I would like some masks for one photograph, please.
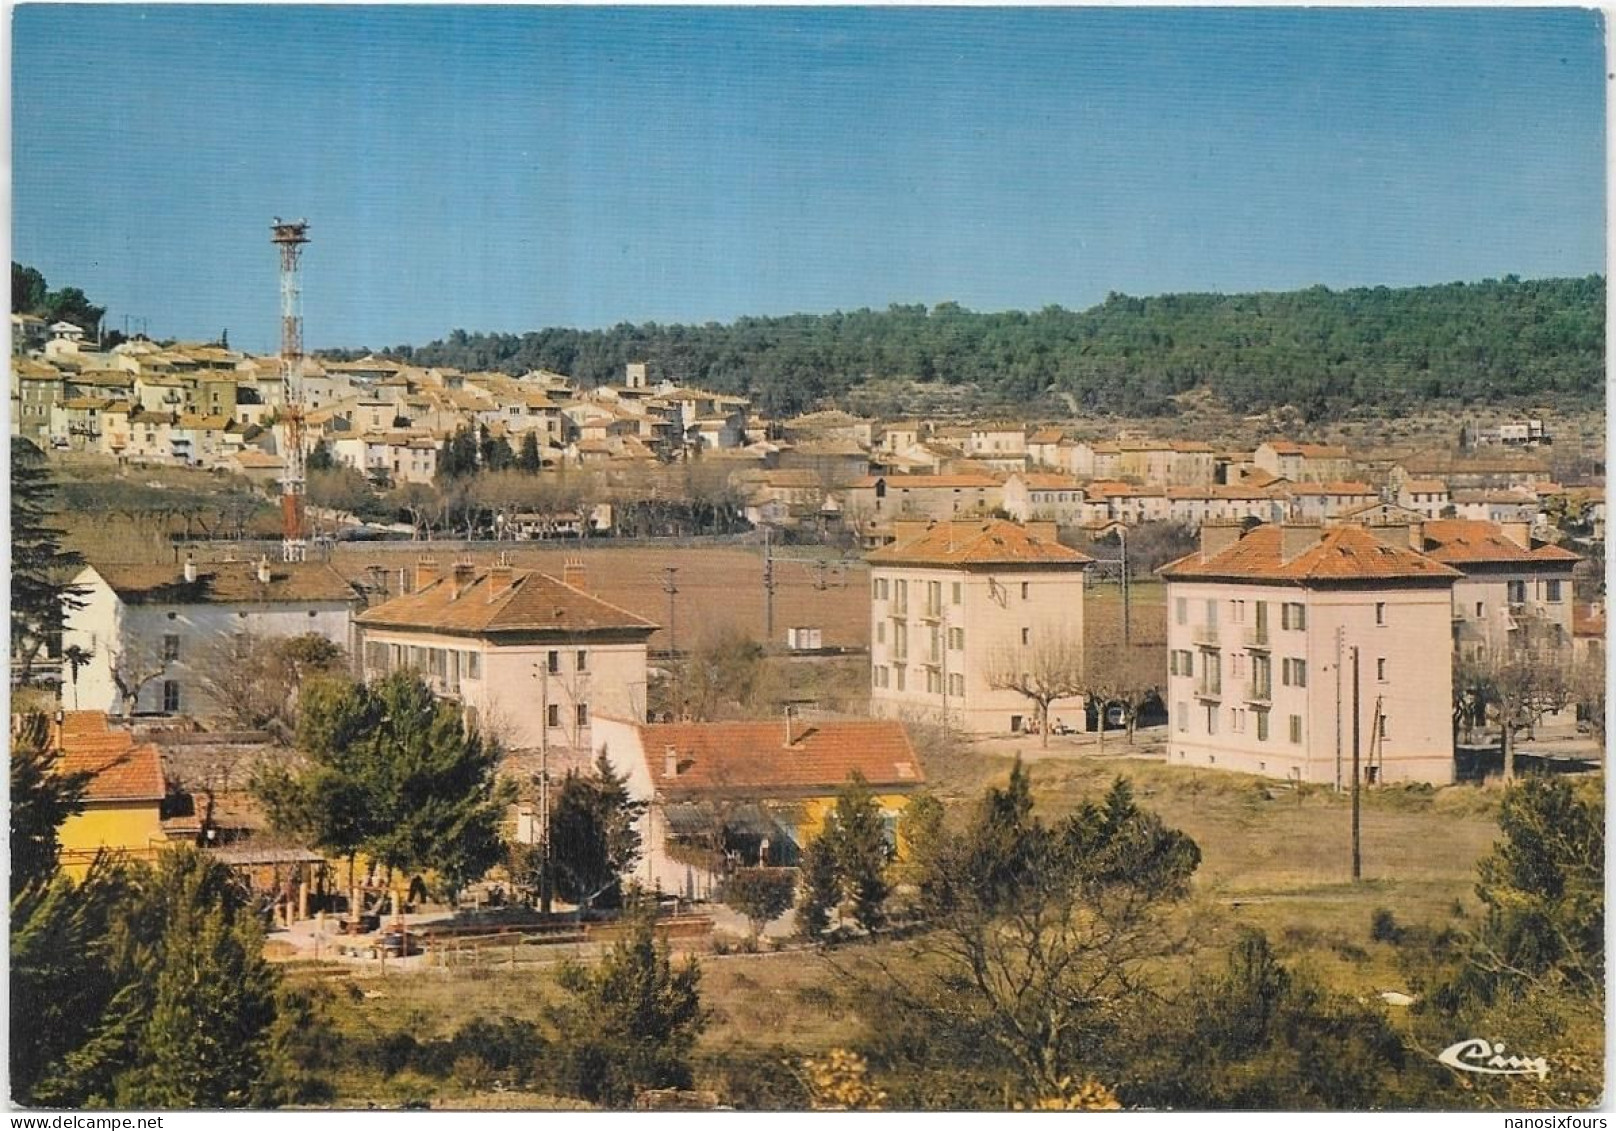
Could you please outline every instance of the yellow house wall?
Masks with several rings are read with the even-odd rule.
[[[167,842],[162,829],[158,801],[91,804],[81,813],[67,818],[59,832],[62,868],[75,880],[83,878],[98,849],[120,850],[137,859],[148,858]]]

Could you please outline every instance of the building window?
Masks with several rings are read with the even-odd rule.
[[[902,691],[906,690],[906,668],[902,666],[895,667],[896,677],[895,685],[897,690]]]
[[[1218,621],[1218,602],[1214,599],[1209,598],[1205,602],[1205,623],[1208,628],[1216,628]]]
[[[1306,608],[1304,604],[1297,602],[1287,602],[1282,605],[1282,628],[1289,630],[1306,630]]]
[[[465,653],[465,663],[464,674],[467,679],[481,679],[480,653],[474,652]]]
[[[556,728],[560,726],[560,706],[557,704],[549,704],[547,708],[546,717],[546,723],[547,727]]]
[[[587,703],[576,704],[575,711],[576,726],[584,727],[589,725],[589,707]]]
[[[576,654],[576,670],[579,672],[588,672],[587,657],[587,652],[583,650],[579,650]]]
[[[1187,624],[1187,599],[1183,597],[1177,597],[1175,600],[1175,623],[1180,626]]]
[[[179,684],[174,681],[164,681],[162,690],[163,698],[163,711],[170,714],[180,712],[180,691]]]
[[[1292,744],[1301,744],[1302,740],[1302,719],[1300,715],[1289,715],[1289,724],[1290,740]]]
[[[1475,616],[1478,620],[1484,617],[1484,602],[1477,602],[1475,606]]]
[[[1526,583],[1522,580],[1508,580],[1507,585],[1507,594],[1508,602],[1513,605],[1526,603]]]
[[[1389,736],[1389,721],[1388,717],[1383,715],[1380,720],[1379,731],[1379,737],[1383,743]]]
[[[965,693],[964,678],[962,674],[957,673],[949,674],[948,681],[949,694],[956,697],[963,697]]]
[[[552,674],[556,674],[560,672],[560,664],[559,651],[552,650],[547,652],[547,671]]]
[[[1023,627],[1021,630],[1021,642],[1023,646],[1029,646],[1031,642],[1030,637],[1031,632],[1030,627]]]
[[[940,694],[943,690],[943,680],[942,675],[939,671],[932,669],[928,669],[927,674],[927,692],[931,694]]]
[[[949,631],[949,650],[960,651],[964,650],[964,632],[963,628],[951,628]]]
[[[1282,681],[1284,685],[1302,688],[1306,688],[1306,660],[1286,658],[1282,663]]]
[[[1562,582],[1558,579],[1553,579],[1545,581],[1545,600],[1551,603],[1559,603],[1562,599]]]
[[[872,579],[872,599],[877,600],[881,599],[881,591],[882,583],[880,579]]]
[[[1383,683],[1387,681],[1387,660],[1384,658],[1378,658],[1376,662],[1377,666],[1377,681]]]
[[[163,638],[163,660],[167,662],[178,661],[180,653],[180,639],[178,635],[166,634]]]
[[[1269,713],[1266,711],[1256,711],[1256,734],[1258,741],[1267,741],[1269,736]]]
[[[1386,625],[1386,602],[1377,602],[1375,605],[1375,623],[1380,626]]]
[[[1206,731],[1209,736],[1215,736],[1217,733],[1217,725],[1218,711],[1216,705],[1208,704],[1206,707]]]
[[[907,611],[907,600],[908,584],[906,580],[898,580],[896,584],[895,605],[895,612],[904,615]]]
[[[1021,583],[1021,597],[1024,601],[1030,598],[1030,583],[1025,581]]]
[[[952,585],[952,591],[951,595],[952,603],[957,606],[962,604],[962,583],[955,581]]]

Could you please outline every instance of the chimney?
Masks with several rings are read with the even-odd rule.
[[[456,599],[472,584],[476,569],[470,560],[464,559],[455,563],[452,568],[452,581],[453,587],[451,599]]]
[[[677,778],[679,771],[677,750],[674,745],[669,744],[665,746],[664,759],[664,777],[669,779]]]
[[[487,600],[491,603],[495,598],[510,588],[513,582],[513,570],[505,553],[501,552],[497,563],[490,568]]]
[[[1043,542],[1053,544],[1058,542],[1057,524],[1053,521],[1047,520],[1036,520],[1024,522],[1024,529],[1030,538]]]
[[[1419,549],[1414,525],[1407,522],[1380,522],[1366,525],[1366,529],[1380,542],[1395,549]]]
[[[436,559],[429,556],[423,556],[417,559],[415,574],[414,591],[418,592],[439,579]]]
[[[1200,528],[1200,556],[1204,562],[1241,539],[1244,534],[1244,525],[1238,520],[1217,519],[1204,521]]]
[[[257,580],[262,584],[268,584],[271,580],[271,574],[270,565],[267,556],[261,556],[256,569]]]
[[[1314,523],[1292,522],[1281,526],[1281,561],[1289,562],[1319,542],[1323,534],[1322,524]]]
[[[1531,549],[1530,528],[1530,523],[1519,521],[1507,521],[1498,523],[1502,535],[1524,549]]]
[[[193,556],[188,555],[183,568],[183,575],[185,583],[195,583],[197,579],[197,571],[195,562]]]
[[[578,558],[568,558],[564,561],[562,580],[564,584],[584,592],[588,592],[587,574],[584,562]]]

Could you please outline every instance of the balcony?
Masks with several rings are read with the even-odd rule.
[[[1219,645],[1219,627],[1215,624],[1200,624],[1192,628],[1192,641],[1198,645],[1215,646]]]
[[[1249,682],[1246,686],[1244,698],[1246,702],[1256,704],[1272,704],[1271,682]]]
[[[1221,700],[1221,680],[1208,682],[1204,680],[1196,682],[1195,697],[1202,700],[1215,701]]]
[[[1262,626],[1247,629],[1244,634],[1244,644],[1247,649],[1266,650],[1271,649],[1270,636],[1267,626]]]

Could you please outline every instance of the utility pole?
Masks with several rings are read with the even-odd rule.
[[[1352,878],[1355,883],[1361,879],[1360,746],[1361,742],[1359,648],[1355,646],[1351,647],[1352,670],[1352,769],[1351,802]]]
[[[765,594],[765,648],[771,647],[774,638],[774,596],[776,583],[774,575],[771,534],[766,526],[765,531],[763,573],[763,586]]]
[[[1126,526],[1119,526],[1118,530],[1121,547],[1121,588],[1123,612],[1123,642],[1125,647],[1129,645],[1131,622],[1129,565],[1128,560]],[[1103,735],[1103,718],[1101,728]]]
[[[670,658],[677,655],[676,635],[676,606],[675,599],[679,591],[676,582],[677,566],[664,566],[663,570],[664,576],[662,587],[668,598],[668,616],[669,649]]]
[[[540,739],[540,833],[541,855],[540,878],[540,911],[547,916],[552,908],[552,878],[550,832],[550,808],[548,762],[549,701],[548,690],[549,663],[547,654],[539,662],[537,674],[541,684]]]
[[[1335,701],[1336,705],[1335,718],[1336,728],[1335,757],[1335,790],[1339,795],[1343,786],[1342,680],[1341,668],[1343,656],[1344,627],[1338,626],[1334,631],[1335,653]]]

